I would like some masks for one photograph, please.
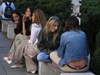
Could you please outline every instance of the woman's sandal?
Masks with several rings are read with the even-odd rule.
[[[7,57],[3,57],[4,60],[9,64],[11,64],[13,60],[14,59],[10,59]]]

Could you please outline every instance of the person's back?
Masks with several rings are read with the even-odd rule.
[[[68,32],[63,33],[62,38],[63,36],[63,41],[65,41],[66,45],[66,53],[68,54],[65,54],[70,56],[71,55],[67,52],[71,52],[72,54],[72,51],[74,56],[75,53],[76,56],[76,53],[73,52],[76,52],[77,52],[77,55],[78,55],[78,51],[80,55],[86,52],[87,54],[86,43],[86,37],[85,33],[79,30],[77,30],[77,32],[73,30],[71,30]],[[66,39],[67,39],[67,40],[66,41]],[[68,44],[69,43],[71,44]],[[71,51],[71,49],[72,49],[72,50]]]
[[[71,63],[69,62],[76,61],[79,59],[80,60],[87,60],[87,54],[88,56],[87,51],[87,47],[86,42],[87,42],[85,33],[79,30],[73,31],[75,30],[70,30],[70,31],[63,33],[61,38],[63,38],[61,42],[61,44],[65,43],[63,44],[67,47],[66,48],[58,51],[58,56],[61,56],[63,58],[59,63],[59,67],[60,66],[65,63],[66,64],[70,63],[69,64]],[[65,53],[64,59],[62,56],[64,56],[60,53],[65,52],[64,55]],[[77,66],[79,63],[78,61]],[[84,61],[80,62],[83,63],[83,62]],[[85,61],[84,65],[86,63]],[[73,64],[72,62],[71,64]],[[62,61],[63,60],[63,63]],[[75,65],[75,62],[74,63]]]
[[[2,19],[12,19],[10,18],[6,18],[4,14],[5,12],[6,7],[6,3],[9,5],[10,2],[12,4],[10,5],[12,9],[13,12],[15,9],[15,7],[13,3],[8,0],[6,0],[2,3],[0,12],[2,12]]]

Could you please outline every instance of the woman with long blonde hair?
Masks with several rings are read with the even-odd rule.
[[[50,52],[57,50],[59,46],[60,42],[59,43],[60,39],[60,35],[59,31],[60,33],[61,22],[58,17],[54,16],[50,17],[46,24],[46,25],[41,31],[38,37],[38,44],[37,42],[38,49],[42,52],[38,54],[37,59],[38,61],[45,62],[51,62],[51,59],[50,61],[49,56]]]

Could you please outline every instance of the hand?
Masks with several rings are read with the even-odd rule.
[[[26,15],[24,15],[23,18],[23,22],[27,21],[26,20]]]
[[[15,21],[15,24],[18,24],[19,22],[20,21]]]
[[[29,40],[31,36],[27,36],[27,37]]]

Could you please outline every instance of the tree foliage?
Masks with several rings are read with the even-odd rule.
[[[91,60],[91,65],[90,63],[91,71],[92,71],[96,74],[94,75],[100,75],[100,32],[99,32],[96,37],[96,48],[97,48],[94,52],[93,56]]]
[[[93,51],[96,49],[96,42],[95,44],[96,40],[96,36],[99,31],[100,27],[99,23],[100,25],[100,20],[99,22],[100,18],[100,13],[99,9],[100,5],[99,2],[100,4],[100,0],[83,0],[82,3],[81,11],[82,15],[82,29],[86,32],[88,39],[90,47],[90,50]]]

